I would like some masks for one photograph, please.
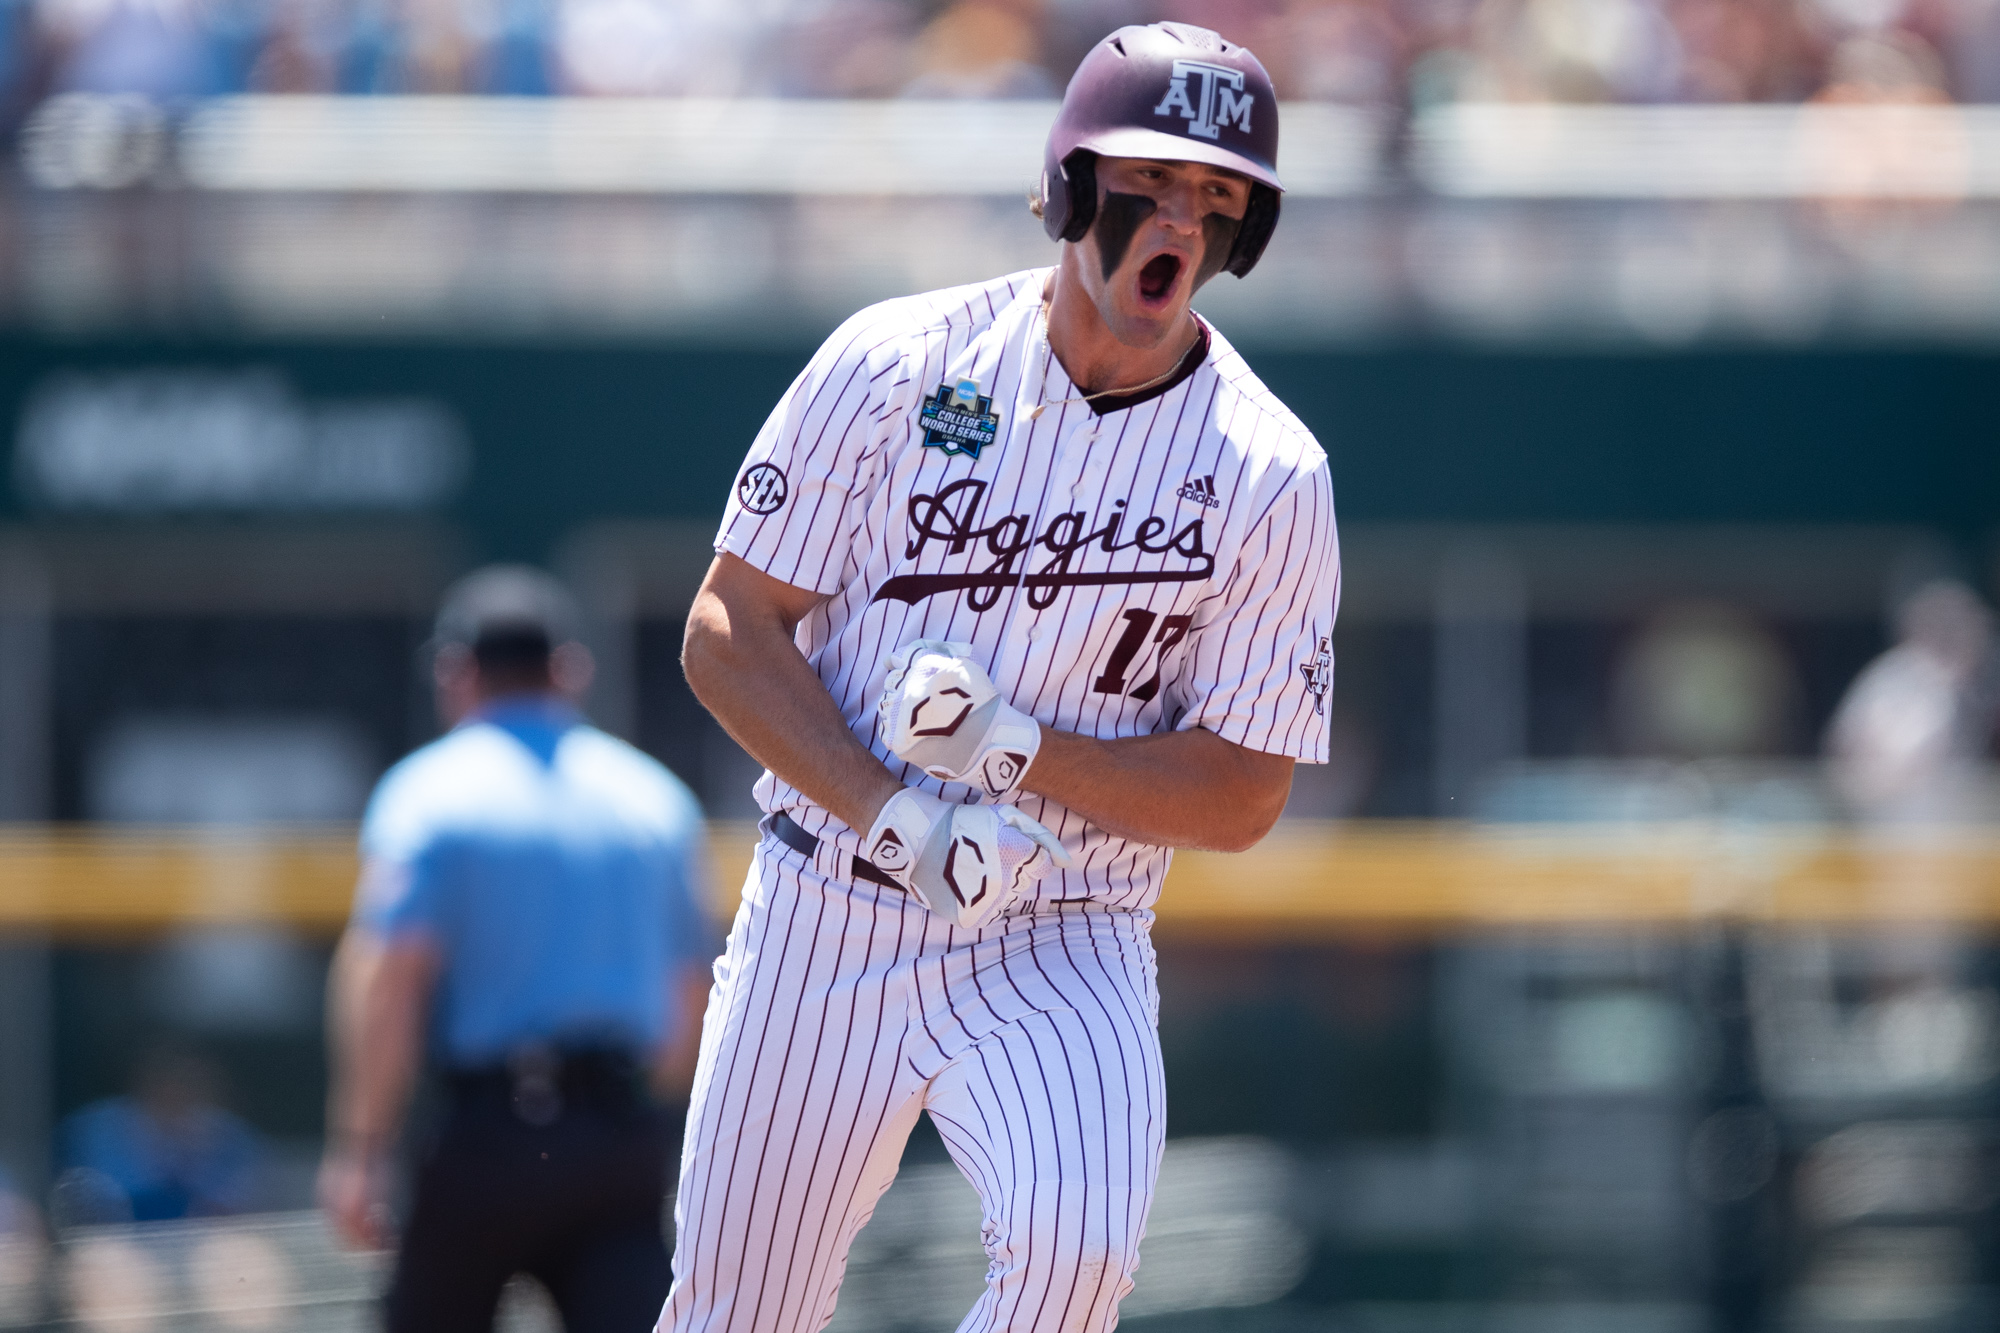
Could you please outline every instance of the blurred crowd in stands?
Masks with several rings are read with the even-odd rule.
[[[133,93],[164,101],[236,92],[974,98],[1054,97],[1089,44],[1120,23],[1169,18],[1209,25],[1254,48],[1271,69],[1282,96],[1399,110],[1464,100],[1599,102],[2000,101],[2000,0],[1154,0],[589,0],[0,0],[0,90],[15,109],[57,91]]]

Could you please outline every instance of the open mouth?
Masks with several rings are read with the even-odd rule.
[[[1174,290],[1183,262],[1178,256],[1166,252],[1156,256],[1145,264],[1138,276],[1139,293],[1143,301],[1149,304],[1157,304],[1165,301]]]

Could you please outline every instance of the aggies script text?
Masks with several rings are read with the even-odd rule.
[[[1126,500],[1114,500],[1112,515],[1094,530],[1083,510],[1056,514],[1038,535],[1032,531],[1033,515],[1012,513],[979,527],[975,522],[990,483],[970,477],[945,487],[933,495],[913,495],[908,502],[913,535],[905,554],[914,560],[932,541],[948,543],[947,555],[959,555],[980,541],[994,560],[983,570],[954,574],[905,574],[885,580],[871,600],[894,600],[914,604],[936,594],[964,590],[968,609],[984,612],[996,605],[1003,590],[1017,586],[1027,589],[1029,605],[1038,610],[1052,606],[1063,587],[1198,582],[1214,574],[1215,557],[1204,549],[1202,520],[1198,518],[1173,531],[1169,521],[1153,514],[1138,522],[1125,540]],[[1082,571],[1071,569],[1078,556],[1094,544],[1106,555],[1131,549],[1149,555],[1175,555],[1188,562],[1184,567],[1121,571]],[[1051,553],[1050,560],[1028,573],[1016,565],[1038,547]]]

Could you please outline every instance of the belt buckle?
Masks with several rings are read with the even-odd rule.
[[[560,1084],[563,1062],[560,1052],[548,1044],[538,1043],[519,1048],[508,1056],[507,1067],[512,1081],[510,1103],[516,1117],[531,1128],[545,1128],[563,1116],[564,1100]]]

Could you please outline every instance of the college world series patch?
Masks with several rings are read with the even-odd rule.
[[[981,394],[976,380],[962,379],[955,386],[942,384],[924,403],[918,421],[924,430],[924,447],[939,447],[948,455],[963,453],[977,460],[982,449],[995,445],[1000,422],[998,414],[991,411],[991,397]]]

